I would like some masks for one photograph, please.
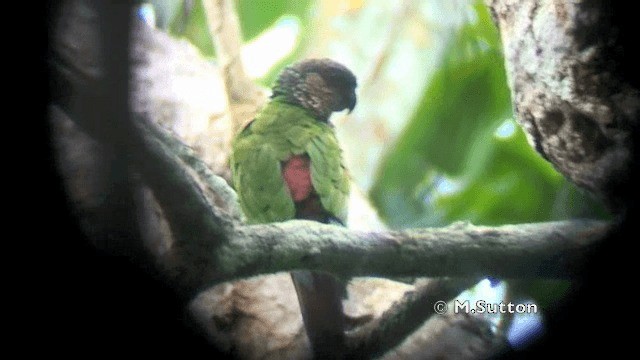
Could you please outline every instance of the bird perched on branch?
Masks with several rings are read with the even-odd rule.
[[[346,219],[349,188],[349,180],[342,158],[342,151],[338,143],[333,125],[328,121],[331,113],[347,109],[352,111],[356,103],[356,77],[345,66],[328,59],[311,59],[299,62],[284,69],[276,81],[270,100],[254,119],[235,137],[230,162],[234,186],[238,194],[240,203],[249,223],[265,223],[301,219],[344,225]],[[330,274],[300,270],[291,273],[296,290],[306,330],[316,358],[340,358],[344,348],[344,315],[341,301],[345,287]]]

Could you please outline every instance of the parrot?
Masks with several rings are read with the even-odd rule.
[[[275,81],[269,101],[249,123],[233,138],[230,165],[233,185],[238,195],[239,202],[249,224],[258,224],[300,219],[345,226],[350,183],[350,178],[343,161],[342,150],[337,139],[334,126],[329,120],[331,113],[346,110],[350,113],[356,105],[356,77],[347,67],[335,61],[326,59],[306,59],[284,68]],[[317,271],[298,270],[290,273],[298,298],[304,324],[315,358],[341,358],[344,345],[344,334],[345,322],[342,306],[342,299],[346,291],[344,285],[331,274]]]

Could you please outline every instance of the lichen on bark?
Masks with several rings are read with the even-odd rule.
[[[526,132],[531,145],[569,179],[597,196],[614,212],[623,211],[625,194],[619,189],[627,181],[633,160],[633,134],[640,111],[640,93],[621,76],[616,69],[622,51],[616,27],[607,14],[607,8],[602,1],[585,1],[569,2],[558,0],[521,1],[515,0],[493,0],[488,2],[500,31],[504,50],[506,69],[516,117]]]

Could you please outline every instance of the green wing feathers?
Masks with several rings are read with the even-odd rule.
[[[232,164],[234,185],[238,194],[240,203],[249,223],[261,223],[281,221],[293,218],[295,214],[295,208],[287,189],[282,179],[280,162],[271,147],[266,144],[254,149],[246,149],[241,146],[234,152],[246,152],[248,156],[234,156],[234,163]],[[257,179],[255,174],[259,174]]]
[[[349,179],[342,162],[342,153],[332,126],[314,119],[302,108],[272,100],[260,113],[253,122],[234,138],[232,155],[230,161],[234,186],[238,194],[240,203],[249,223],[262,223],[283,221],[295,218],[295,206],[281,173],[281,164],[292,156],[307,153],[311,161],[311,176],[313,185],[320,198],[323,208],[344,222],[346,218],[349,187]]]
[[[347,215],[347,205],[349,190],[349,179],[342,161],[342,153],[335,135],[334,129],[323,123],[321,125],[327,128],[307,143],[306,151],[310,158],[311,162],[311,177],[313,185],[320,198],[323,208],[345,223]]]

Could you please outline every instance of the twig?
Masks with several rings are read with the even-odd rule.
[[[233,0],[204,0],[203,2],[211,35],[213,40],[226,94],[227,102],[229,106],[240,103],[257,103],[256,99],[261,97],[259,89],[247,76],[243,66],[241,57],[242,39],[238,18]],[[243,125],[244,119],[234,115],[234,111],[229,110],[234,126],[235,131]]]
[[[390,30],[384,40],[384,44],[376,55],[372,62],[373,66],[370,71],[364,79],[362,87],[366,92],[377,79],[389,58],[392,55],[394,46],[398,41],[408,17],[411,16],[415,9],[418,2],[415,0],[404,0],[400,6],[388,27]]]

